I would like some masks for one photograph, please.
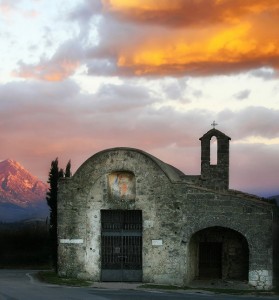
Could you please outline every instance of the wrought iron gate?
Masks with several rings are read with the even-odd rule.
[[[142,212],[138,210],[101,210],[101,281],[124,281],[137,282],[142,281]]]

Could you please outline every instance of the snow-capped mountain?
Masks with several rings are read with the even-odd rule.
[[[26,170],[17,162],[8,158],[7,160],[0,162],[0,221],[17,221],[23,219],[37,217],[46,217],[48,213],[48,209],[45,198],[48,187],[47,185],[31,174]]]

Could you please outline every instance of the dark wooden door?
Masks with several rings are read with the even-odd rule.
[[[101,237],[101,281],[123,281],[138,282],[142,281],[142,212],[138,210],[129,211],[121,210],[101,210],[101,224],[102,228]]]
[[[199,277],[202,278],[222,278],[222,243],[208,242],[202,242],[200,243],[199,244]]]

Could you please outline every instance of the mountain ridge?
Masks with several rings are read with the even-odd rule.
[[[46,194],[49,186],[43,182],[29,172],[18,162],[12,159],[7,159],[0,162],[0,221],[16,221],[27,218],[34,217],[46,217],[48,213],[48,207],[46,201]]]

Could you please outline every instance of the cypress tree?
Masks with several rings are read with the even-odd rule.
[[[65,177],[71,177],[71,160],[69,160],[66,166],[65,173]]]
[[[57,158],[51,162],[51,168],[50,168],[48,181],[49,185],[49,190],[46,197],[47,203],[50,208],[50,226],[49,230],[50,236],[51,247],[53,266],[55,270],[56,273],[57,271],[57,257],[58,259],[57,250],[58,246],[57,227],[57,204],[58,186],[58,182],[59,178],[64,176],[64,172],[62,168],[59,171],[58,162],[58,158]]]

